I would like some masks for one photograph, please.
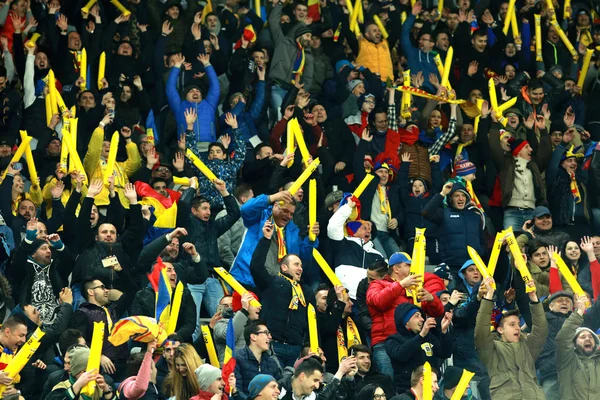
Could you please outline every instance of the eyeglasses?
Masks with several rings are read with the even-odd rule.
[[[384,394],[374,394],[373,396],[374,400],[377,400],[386,399],[386,395]]]
[[[155,171],[160,172],[169,172],[170,170],[166,167],[159,167],[155,169],[157,170]]]
[[[271,336],[271,334],[269,330],[265,330],[261,331],[257,331],[255,334],[259,335],[260,334],[264,334],[268,336]]]
[[[103,290],[106,290],[106,286],[104,285],[100,285],[98,286],[90,288],[93,290],[98,289],[99,289],[99,288]]]

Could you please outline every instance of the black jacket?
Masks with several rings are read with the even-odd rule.
[[[13,287],[13,296],[20,304],[28,304],[31,300],[35,273],[35,269],[44,267],[32,260],[29,255],[33,253],[33,244],[23,240],[14,255],[11,263],[6,270],[6,275]],[[62,289],[68,286],[68,278],[72,271],[74,259],[68,248],[65,246],[60,250],[53,250],[53,258],[49,268],[49,277],[54,294],[57,298]]]
[[[301,283],[302,290],[305,298],[306,306],[299,302],[297,310],[291,310],[289,306],[292,299],[292,287],[290,282],[282,276],[270,276],[265,267],[265,260],[269,250],[271,241],[263,237],[259,241],[251,261],[250,270],[255,283],[262,293],[261,301],[262,307],[260,317],[264,320],[275,341],[296,345],[302,345],[308,336],[308,328],[307,307],[308,303],[315,305],[314,293],[311,288]]]
[[[188,189],[180,199],[179,204],[179,208],[189,213],[188,218],[184,218],[183,224],[188,230],[187,240],[194,244],[203,261],[212,272],[213,267],[218,267],[222,265],[219,255],[217,239],[229,230],[241,216],[240,211],[235,198],[233,195],[225,196],[223,199],[227,213],[224,217],[215,220],[203,221],[195,217],[189,210],[191,209],[190,202],[195,193],[195,189]]]
[[[556,353],[556,344],[555,340],[556,336],[571,313],[565,314],[558,312],[549,311],[545,313],[548,324],[548,333],[547,338],[541,353],[536,361],[536,367],[540,383],[541,385],[545,379],[557,378]]]
[[[355,393],[358,393],[365,386],[369,384],[374,384],[382,388],[386,394],[386,398],[391,399],[396,393],[396,388],[391,378],[387,375],[379,373],[373,370],[373,365],[370,370],[364,377],[357,373],[354,377],[355,385]]]
[[[125,362],[129,354],[127,343],[116,347],[111,344],[108,340],[109,335],[105,333],[110,332],[112,328],[108,325],[107,316],[104,308],[85,301],[74,314],[71,323],[71,328],[77,329],[81,332],[87,343],[91,343],[94,322],[105,322],[105,332],[102,354],[108,357],[114,362]],[[111,303],[106,306],[110,314],[113,327],[128,309],[133,301],[137,287],[135,283],[125,269],[118,273],[119,277],[123,282],[123,285],[126,289],[121,297],[116,301]]]
[[[356,323],[357,323],[360,329],[366,332],[371,332],[372,320],[368,308],[366,301],[367,292],[369,285],[368,278],[365,278],[359,282],[356,295],[355,303],[358,310],[358,315]]]
[[[403,319],[406,314],[413,309],[417,309],[425,317],[421,309],[410,303],[402,303],[396,309],[394,316],[396,325],[397,333],[387,338],[385,342],[386,351],[392,363],[397,392],[402,393],[410,388],[410,377],[413,370],[426,362],[430,362],[433,368],[439,367],[438,357],[443,359],[452,356],[452,344],[453,336],[450,331],[446,334],[441,334],[441,331],[431,330],[424,338],[420,335],[408,330],[403,323]]]

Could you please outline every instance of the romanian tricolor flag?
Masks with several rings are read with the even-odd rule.
[[[133,316],[119,320],[114,326],[111,334],[108,339],[115,347],[125,343],[131,339],[135,341],[147,343],[155,339],[156,339],[159,346],[162,345],[168,336],[162,325],[157,323],[156,319],[145,316]]]
[[[154,268],[159,270],[156,292],[155,313],[155,317],[157,321],[162,322],[164,326],[168,326],[170,310],[172,291],[166,271],[165,267],[160,258]]]
[[[225,393],[230,395],[234,388],[230,388],[228,382],[230,373],[233,373],[236,365],[236,360],[233,356],[235,347],[235,336],[234,331],[233,318],[231,318],[228,323],[228,326],[226,336],[226,345],[223,362],[222,371],[222,377],[226,384],[225,389]]]
[[[308,15],[307,13],[308,18],[312,18],[313,23],[321,20],[320,7],[320,1],[318,0],[308,0]]]
[[[159,144],[159,133],[157,128],[155,124],[154,114],[152,109],[151,109],[146,119],[146,133],[148,140],[149,141],[155,144]]]

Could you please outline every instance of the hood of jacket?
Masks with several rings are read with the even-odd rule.
[[[464,274],[464,271],[472,265],[476,264],[470,259],[463,264],[458,273],[458,274],[465,286],[469,292],[469,296],[472,293],[476,285],[472,286],[468,283]]]
[[[411,303],[400,303],[397,307],[394,313],[394,319],[396,327],[398,333],[405,334],[411,332],[406,327],[403,321],[406,315],[414,310],[419,312],[423,315],[422,309]]]

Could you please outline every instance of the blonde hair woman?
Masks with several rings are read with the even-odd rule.
[[[168,400],[187,400],[196,395],[200,391],[194,371],[203,364],[198,354],[191,344],[182,344],[175,350],[174,359],[174,368],[166,377],[164,385],[164,393],[172,397]]]

